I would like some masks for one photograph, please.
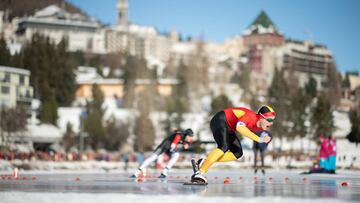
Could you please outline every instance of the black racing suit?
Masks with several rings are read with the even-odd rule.
[[[186,135],[184,131],[182,130],[177,130],[177,131],[173,133],[162,141],[157,147],[154,151],[155,154],[159,155],[165,152],[166,154],[170,155],[175,152],[179,151],[179,150],[176,146],[179,144],[183,144],[187,143],[185,140]],[[172,144],[175,144],[175,148],[173,150],[171,147]],[[190,144],[189,142],[188,144]]]

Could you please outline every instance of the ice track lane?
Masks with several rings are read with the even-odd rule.
[[[16,192],[27,193],[53,193],[110,194],[133,194],[142,196],[151,195],[192,195],[204,197],[239,197],[243,198],[262,197],[267,197],[273,199],[277,197],[286,198],[293,198],[307,202],[312,202],[313,199],[322,200],[320,199],[329,200],[352,201],[356,202],[360,201],[360,176],[358,172],[340,172],[335,175],[318,174],[306,175],[300,175],[296,172],[282,172],[270,171],[265,175],[259,174],[255,175],[250,171],[236,171],[212,172],[207,175],[209,184],[206,186],[185,186],[182,184],[190,179],[191,171],[177,171],[172,173],[165,181],[157,178],[158,173],[151,173],[146,176],[135,179],[129,178],[129,173],[106,172],[100,173],[54,173],[49,172],[35,173],[21,173],[18,179],[14,179],[9,173],[0,173],[0,198],[7,193]]]

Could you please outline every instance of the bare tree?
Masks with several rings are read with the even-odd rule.
[[[76,141],[76,135],[74,131],[73,130],[73,126],[72,124],[68,122],[66,126],[66,131],[61,142],[62,146],[65,147],[65,151],[67,152],[75,145]]]
[[[3,143],[6,147],[8,145],[8,141],[10,140],[12,135],[17,135],[14,133],[20,132],[22,132],[26,131],[27,119],[26,109],[20,106],[20,107],[5,109],[7,108],[1,108],[0,117],[0,122],[1,138],[3,142]]]
[[[151,150],[154,143],[155,137],[155,130],[149,117],[150,111],[148,103],[149,100],[146,99],[146,97],[142,97],[142,99],[140,99],[138,109],[140,114],[139,115],[136,120],[136,124],[135,129],[134,131],[136,136],[135,138],[134,145],[134,150],[142,152],[146,151]]]
[[[127,143],[127,140],[130,135],[129,128],[129,122],[125,121],[118,120],[114,117],[112,117],[107,121],[106,126],[106,134],[105,136],[106,140],[105,145],[106,149],[111,150],[118,150]]]

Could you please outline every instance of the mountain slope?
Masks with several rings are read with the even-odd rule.
[[[58,6],[62,8],[71,13],[79,13],[86,16],[86,13],[72,4],[68,2],[65,0],[1,0],[0,3],[0,10],[3,11],[8,11],[8,18],[11,19],[15,17],[20,17],[32,15],[35,11],[41,9],[45,7],[53,4]]]

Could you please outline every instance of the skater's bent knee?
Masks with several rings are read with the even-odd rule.
[[[218,149],[222,150],[224,153],[229,150],[229,147],[227,146],[220,146],[222,147],[218,147]]]
[[[236,158],[238,159],[242,157],[243,156],[243,152],[241,151],[239,152],[233,153]]]

